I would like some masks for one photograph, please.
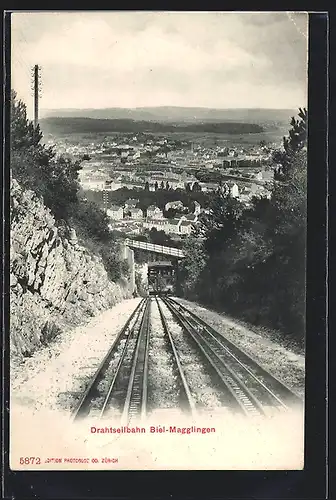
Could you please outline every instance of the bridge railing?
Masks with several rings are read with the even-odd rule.
[[[185,256],[184,252],[177,248],[145,242],[133,240],[127,238],[124,243],[129,247],[148,251],[161,254],[168,255],[179,258],[184,258]]]

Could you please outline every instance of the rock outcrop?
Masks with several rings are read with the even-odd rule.
[[[13,178],[11,185],[11,224],[10,287],[10,324],[11,356],[16,357],[28,356],[38,347],[54,337],[65,327],[70,328],[108,308],[129,295],[125,287],[110,281],[101,259],[79,244],[74,229],[68,229],[64,235],[64,228],[57,227],[53,216],[40,199],[31,191],[23,189]]]

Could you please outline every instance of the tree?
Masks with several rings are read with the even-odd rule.
[[[110,279],[115,282],[118,281],[129,274],[130,270],[127,260],[120,260],[115,249],[105,246],[102,250],[102,257],[104,264],[104,266],[108,274]]]
[[[200,296],[200,292],[199,288],[202,282],[201,275],[207,263],[207,255],[203,245],[203,240],[193,237],[188,237],[183,244],[183,249],[187,257],[181,262],[180,269],[180,278],[184,295],[192,299],[196,299]]]
[[[80,187],[78,174],[81,168],[80,162],[74,162],[64,157],[56,158],[54,150],[41,144],[42,134],[38,125],[35,129],[33,123],[27,119],[26,108],[25,104],[17,98],[15,91],[12,91],[11,98],[11,167],[13,175],[23,186],[34,190],[37,194],[42,196],[46,205],[51,209],[57,219],[67,218],[73,206],[77,201],[77,193]]]
[[[85,231],[85,236],[94,238],[102,242],[111,242],[112,240],[109,229],[109,219],[105,212],[98,207],[95,203],[86,200],[82,200],[80,204],[74,205],[72,214],[69,220],[73,225],[79,225],[81,232]]]
[[[192,192],[201,192],[202,189],[201,188],[200,184],[198,182],[194,182],[192,189]]]
[[[35,128],[32,122],[27,119],[26,105],[20,100],[18,100],[16,92],[12,89],[11,94],[11,104],[10,127],[11,150],[15,152],[24,150],[26,151],[32,148],[37,148],[40,150],[42,147],[40,143],[42,135],[39,125]]]
[[[167,144],[166,143],[160,148],[160,152],[164,154],[165,154],[165,155],[167,159],[168,153],[170,150]]]
[[[68,159],[61,156],[56,160],[49,163],[50,168],[48,177],[44,177],[45,183],[45,190],[43,194],[45,204],[50,207],[57,219],[66,219],[72,215],[73,206],[78,204],[79,179],[78,174],[81,168],[80,163]]]
[[[178,210],[174,208],[170,208],[166,211],[165,212],[165,217],[169,219],[171,219],[175,217],[178,211],[176,211]]]
[[[278,166],[276,173],[276,180],[287,180],[291,177],[292,171],[292,163],[297,153],[306,148],[307,144],[307,123],[308,117],[306,108],[299,108],[299,114],[298,112],[299,120],[292,116],[291,123],[291,128],[289,131],[289,136],[283,138],[283,143],[284,151],[276,151],[273,156],[273,160]]]
[[[214,194],[209,207],[209,214],[201,214],[199,221],[200,222],[198,231],[200,235],[208,240],[213,239],[217,233],[221,233],[218,237],[222,237],[224,231],[226,237],[229,237],[239,225],[240,216],[244,210],[244,206],[236,199],[231,196],[230,193],[222,190],[218,190]]]
[[[152,228],[149,233],[149,241],[152,243],[160,245],[165,245],[171,241],[171,237],[162,230],[157,230],[156,228]]]
[[[288,137],[284,139],[284,148],[275,155],[274,161],[279,169],[281,180],[274,183],[270,198],[253,198],[248,209],[221,187],[212,196],[209,214],[201,214],[195,235],[200,238],[200,249],[189,237],[185,249],[184,278],[186,283],[184,290],[190,297],[215,306],[254,323],[266,325],[280,330],[286,335],[290,334],[297,342],[302,343],[304,328],[305,292],[306,193],[307,189],[306,110],[299,109],[299,119],[292,119]],[[202,256],[201,263],[197,264],[198,255]]]

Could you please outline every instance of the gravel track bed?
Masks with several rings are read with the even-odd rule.
[[[101,361],[130,315],[139,303],[141,298],[126,300],[92,319],[87,325],[78,327],[60,334],[53,342],[37,351],[30,358],[26,358],[20,365],[11,367],[11,400],[28,407],[34,411],[43,409],[54,410],[62,410],[69,413],[75,409],[83,393],[97,369]]]
[[[148,404],[150,409],[162,409],[175,408],[179,406],[179,381],[175,361],[166,337],[160,316],[159,310],[155,301],[152,300],[150,314],[150,329],[149,352],[149,358],[148,387],[149,391]]]
[[[182,304],[201,318],[226,338],[241,348],[264,368],[303,398],[305,387],[305,361],[304,356],[293,351],[285,347],[279,343],[280,332],[276,332],[272,340],[272,333],[268,331],[267,335],[262,328],[258,333],[255,325],[250,329],[240,322],[228,317],[224,314],[220,314],[209,310],[195,303],[179,298],[173,299]]]
[[[176,322],[166,305],[161,302],[162,310],[166,318],[168,327],[172,335],[181,363],[183,370],[197,409],[209,408],[210,409],[216,409],[225,406],[225,399],[222,391],[214,387],[214,382],[204,367],[204,360],[202,356],[195,347],[191,345],[191,341],[183,332],[182,328]]]

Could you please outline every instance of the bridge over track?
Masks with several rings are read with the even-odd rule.
[[[128,239],[123,240],[122,251],[122,258],[127,259],[131,272],[129,285],[132,293],[136,289],[135,282],[134,254],[134,250],[139,249],[137,250],[147,251],[152,253],[156,253],[162,255],[166,257],[172,257],[176,259],[176,263],[181,259],[182,259],[186,256],[182,250],[176,248],[145,242],[130,239],[126,238]]]
[[[160,254],[167,256],[171,256],[177,258],[183,258],[186,256],[182,250],[172,247],[165,246],[151,243],[133,240],[129,239],[126,239],[124,244],[130,248],[137,249]]]

